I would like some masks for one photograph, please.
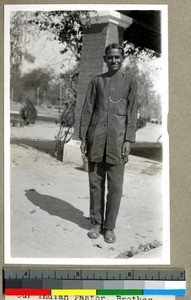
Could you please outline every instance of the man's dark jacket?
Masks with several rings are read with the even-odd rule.
[[[88,160],[94,162],[101,162],[105,151],[106,155],[106,162],[113,164],[122,164],[123,162],[121,157],[122,151],[122,146],[125,141],[134,142],[135,138],[137,119],[137,85],[135,80],[133,80],[130,74],[120,69],[115,75],[110,76],[108,72],[97,76],[91,80],[90,84],[89,84],[81,116],[80,133],[80,138],[87,138]]]

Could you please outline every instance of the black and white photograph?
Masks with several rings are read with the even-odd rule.
[[[170,264],[170,215],[169,192],[169,160],[168,111],[168,5],[129,5],[91,4],[53,5],[5,5],[4,82],[4,199],[5,263],[87,265],[126,265]]]

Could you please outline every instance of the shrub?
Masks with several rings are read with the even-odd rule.
[[[20,109],[20,117],[24,120],[25,124],[26,125],[31,124],[35,124],[35,122],[37,118],[37,111],[32,101],[28,99],[25,102],[24,106]]]

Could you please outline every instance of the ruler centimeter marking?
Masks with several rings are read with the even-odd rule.
[[[50,279],[59,280],[57,279],[66,280],[139,280],[176,281],[185,281],[185,270],[181,269],[167,269],[155,270],[151,269],[143,270],[145,269],[125,270],[113,270],[111,269],[107,270],[97,269],[93,270],[87,269],[68,269],[70,270],[62,269],[55,270],[51,269],[44,269],[32,268],[28,269],[22,268],[15,269],[11,268],[4,268],[4,280],[12,279],[16,280],[23,279]]]
[[[10,267],[11,268],[5,268],[3,273],[4,285],[4,291],[5,295],[23,295],[27,293],[30,295],[65,295],[66,292],[69,295],[76,295],[76,293],[83,295],[87,293],[89,295],[146,295],[180,295],[184,296],[186,292],[185,270],[175,269],[164,269],[158,270],[146,269],[123,270],[83,269],[53,269],[48,269],[32,268],[28,269],[22,268],[15,269]]]

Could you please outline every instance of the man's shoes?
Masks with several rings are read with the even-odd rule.
[[[102,226],[99,224],[95,224],[92,229],[87,233],[89,234],[87,234],[89,238],[93,239],[97,239],[100,235],[102,230]]]
[[[115,243],[116,239],[116,237],[114,231],[115,230],[105,229],[105,231],[104,238],[105,242],[110,243]]]

